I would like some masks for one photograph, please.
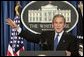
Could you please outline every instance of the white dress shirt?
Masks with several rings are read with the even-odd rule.
[[[63,34],[64,30],[63,31],[59,33],[58,40],[58,44]],[[55,31],[54,41],[58,33],[56,32]]]

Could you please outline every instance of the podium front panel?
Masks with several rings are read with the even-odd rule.
[[[20,53],[20,56],[65,56],[65,54],[66,56],[65,51],[24,51]]]

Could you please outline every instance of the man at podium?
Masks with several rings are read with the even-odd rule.
[[[24,31],[14,23],[11,19],[7,19],[8,24],[13,28],[14,28],[19,32],[19,36],[22,37],[31,42],[38,43],[38,44],[41,43],[41,46],[43,50],[48,51],[66,51],[67,53],[67,55],[73,56],[77,56],[78,54],[78,49],[77,42],[76,38],[72,35],[66,32],[65,31],[64,29],[66,25],[65,19],[63,15],[57,14],[59,15],[55,15],[53,18],[52,22],[52,26],[54,29],[54,31],[43,31],[42,33],[38,35],[39,34],[35,34],[31,33],[33,34],[28,33],[28,31],[26,30]]]

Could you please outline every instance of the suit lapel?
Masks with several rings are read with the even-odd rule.
[[[48,45],[51,50],[53,50],[54,44],[54,37],[55,33],[56,32],[52,31],[48,34],[51,35],[47,38],[49,38],[48,41]]]

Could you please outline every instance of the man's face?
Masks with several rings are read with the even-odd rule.
[[[63,31],[63,30],[65,26],[64,19],[61,17],[56,17],[53,21],[52,25],[56,32],[60,32]]]

